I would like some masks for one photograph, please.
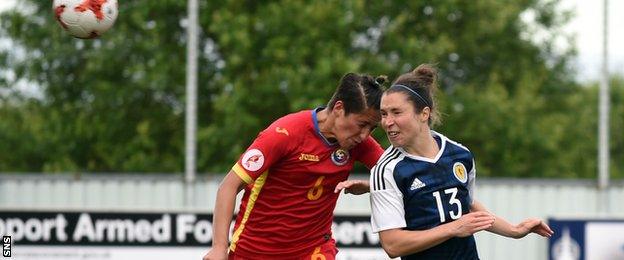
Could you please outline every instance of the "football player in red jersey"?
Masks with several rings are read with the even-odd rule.
[[[370,76],[350,73],[343,77],[327,106],[289,114],[277,120],[261,132],[225,177],[218,190],[213,220],[213,240],[211,250],[204,256],[204,260],[223,259],[293,259],[333,260],[338,251],[331,233],[333,213],[340,190],[356,194],[368,192],[368,181],[345,181],[357,160],[371,169],[384,151],[370,135],[380,120],[379,108],[385,77],[374,78]],[[228,236],[237,195],[244,188],[244,193],[230,242]]]

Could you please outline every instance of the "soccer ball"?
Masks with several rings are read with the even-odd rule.
[[[70,34],[78,38],[87,39],[96,38],[113,26],[118,14],[118,5],[117,0],[53,0],[53,8],[56,19],[65,30]]]

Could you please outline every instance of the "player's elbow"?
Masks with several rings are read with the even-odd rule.
[[[388,248],[384,248],[385,251],[389,258],[397,258],[401,256],[400,254],[392,249]]]
[[[395,258],[399,257],[403,255],[401,251],[399,245],[398,247],[397,243],[393,243],[389,241],[385,241],[385,243],[382,239],[381,243],[382,247],[386,253],[390,258]]]
[[[399,251],[396,247],[388,246],[383,246],[383,248],[387,255],[391,258],[396,258],[402,256]]]

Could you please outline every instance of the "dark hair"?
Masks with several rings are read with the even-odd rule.
[[[427,64],[420,64],[417,68],[410,72],[401,75],[393,82],[391,87],[385,93],[403,92],[414,105],[416,112],[419,113],[426,107],[430,107],[429,125],[432,127],[440,123],[440,117],[435,98],[435,94],[437,90],[437,71],[433,65]]]
[[[337,88],[327,106],[329,110],[333,110],[335,103],[340,100],[344,103],[345,114],[354,113],[360,113],[370,108],[378,110],[380,109],[380,105],[381,97],[384,91],[382,86],[387,80],[387,76],[379,76],[375,78],[369,75],[360,75],[353,73],[347,73],[342,78]]]

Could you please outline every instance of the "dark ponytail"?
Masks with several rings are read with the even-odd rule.
[[[353,73],[347,73],[342,78],[328,105],[329,110],[332,110],[337,100],[341,100],[344,104],[346,114],[353,113],[360,113],[371,108],[379,110],[381,98],[384,90],[383,85],[387,80],[387,76],[379,76],[375,78],[369,75],[360,75]]]

